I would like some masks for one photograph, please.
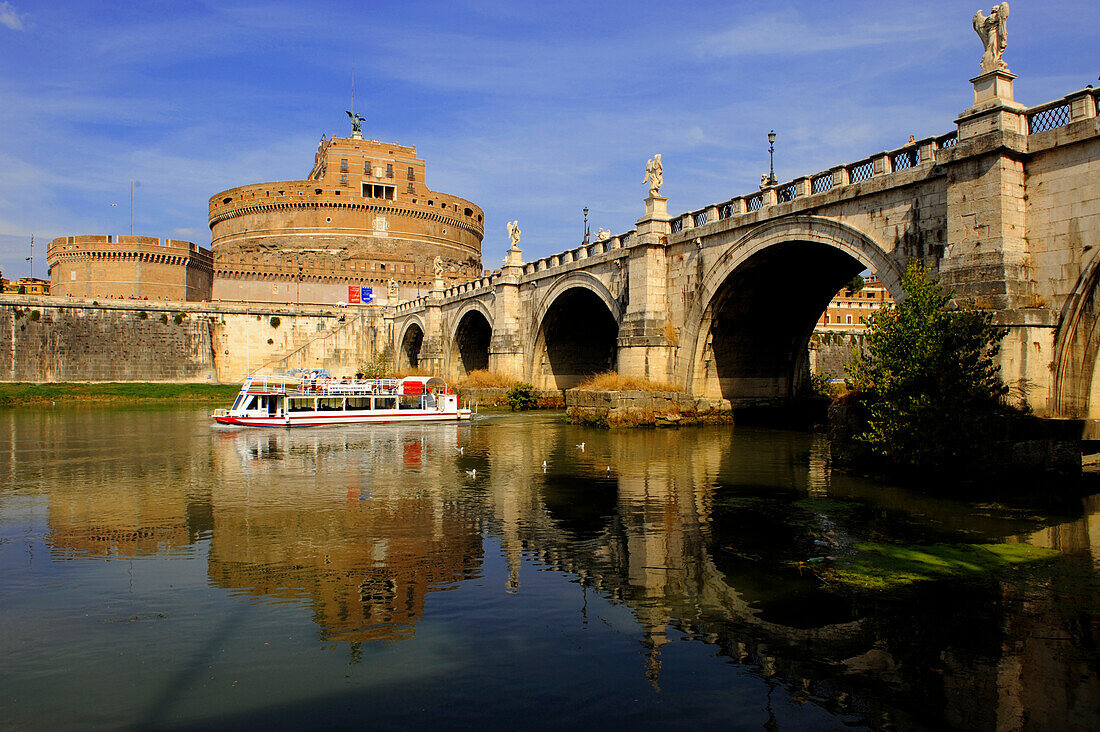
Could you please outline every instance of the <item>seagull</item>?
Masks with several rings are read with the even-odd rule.
[[[542,468],[545,473],[547,469],[547,461],[544,460],[542,463]]]
[[[460,446],[458,447],[456,447],[456,451],[460,454],[464,454],[464,447]]]
[[[585,443],[583,442],[581,443],[576,445],[577,448],[583,452],[585,449]]]
[[[608,465],[606,469],[606,471],[609,475],[610,474],[611,470],[610,466]]]
[[[476,477],[476,469],[477,468],[466,471],[465,471],[468,476],[472,477]]]

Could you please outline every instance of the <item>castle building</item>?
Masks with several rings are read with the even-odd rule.
[[[305,180],[252,184],[220,192],[209,200],[209,216],[215,272],[213,295],[215,300],[330,304],[351,299],[348,291],[370,286],[376,299],[385,297],[392,280],[404,300],[431,288],[436,257],[441,258],[445,283],[463,282],[481,274],[483,210],[468,200],[428,189],[425,178],[425,162],[417,157],[416,148],[365,139],[356,129],[349,138],[320,139],[313,167]]]
[[[182,301],[210,301],[213,282],[213,260],[211,251],[190,242],[156,237],[123,235],[76,235],[52,239],[47,249],[47,259],[50,275],[50,292],[53,296],[110,299],[136,299]]]

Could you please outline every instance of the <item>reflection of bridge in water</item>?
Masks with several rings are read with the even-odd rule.
[[[1093,504],[1042,527],[1026,515],[995,507],[979,509],[829,474],[816,438],[791,433],[713,429],[584,434],[586,451],[576,449],[580,431],[544,417],[482,420],[476,425],[407,426],[350,430],[196,432],[193,420],[138,413],[132,416],[140,437],[118,441],[107,424],[100,439],[67,447],[72,458],[50,482],[48,542],[57,558],[191,553],[195,540],[209,541],[207,573],[213,583],[236,594],[308,604],[324,638],[353,643],[411,638],[436,592],[483,575],[485,537],[501,545],[508,568],[501,590],[524,591],[525,573],[549,568],[570,576],[579,588],[627,608],[638,623],[637,638],[644,661],[637,670],[658,685],[669,639],[685,637],[713,645],[724,656],[801,697],[839,712],[905,721],[926,705],[959,726],[988,728],[994,719],[1048,720],[1077,713],[1099,694],[1096,674],[1073,651],[1096,641],[1094,626],[1069,623],[1057,603],[1077,601],[1088,618],[1096,599],[1065,598],[1057,584],[1038,587],[1006,580],[994,592],[953,589],[950,596],[926,589],[919,605],[882,598],[857,607],[824,593],[808,578],[800,580],[788,564],[813,553],[813,539],[830,529],[845,543],[878,533],[904,536],[915,526],[922,537],[997,539],[1017,535],[1060,548],[1093,573],[1100,564],[1100,507]],[[36,421],[19,439],[59,445],[77,418],[97,433],[96,414]],[[90,486],[72,487],[70,469],[90,477]],[[132,543],[131,536],[156,536],[156,543]]]

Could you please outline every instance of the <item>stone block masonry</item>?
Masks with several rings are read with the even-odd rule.
[[[0,299],[0,380],[24,382],[112,381],[237,383],[256,371],[275,373],[295,368],[327,368],[335,374],[351,374],[375,353],[386,331],[377,308],[322,309],[260,306],[248,307],[187,303],[112,301],[108,303],[47,297],[5,296]]]

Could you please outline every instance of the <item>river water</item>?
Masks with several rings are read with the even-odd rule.
[[[320,727],[400,728],[459,727],[826,729],[1096,729],[1099,705],[1100,495],[1047,502],[1043,507],[938,498],[830,471],[821,436],[736,426],[607,432],[564,424],[559,414],[481,415],[468,424],[272,430],[215,428],[203,410],[55,409],[0,412],[0,726],[13,729]],[[1026,541],[1063,552],[1054,562],[968,583],[932,583],[902,592],[855,596],[830,591],[796,563],[821,553],[824,534],[843,552],[862,541],[917,543]]]

